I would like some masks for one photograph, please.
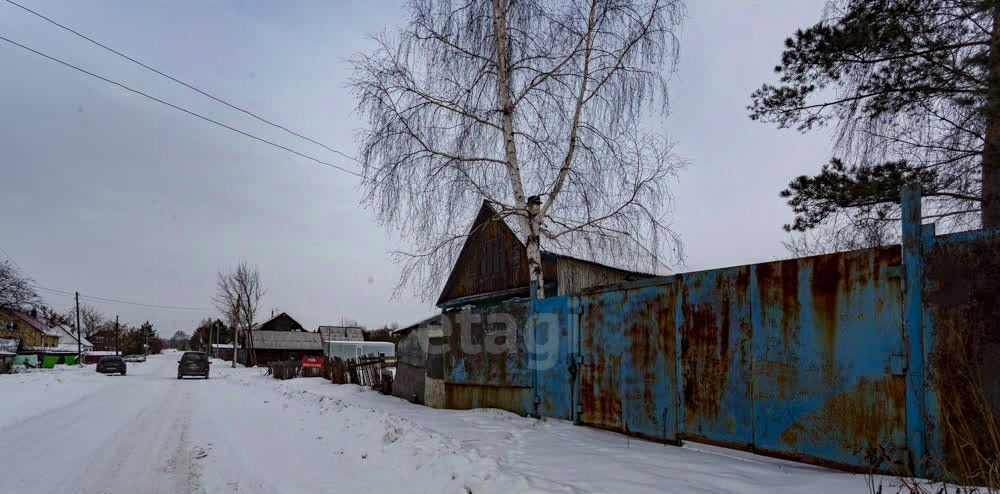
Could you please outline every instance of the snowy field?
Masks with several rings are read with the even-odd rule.
[[[415,492],[438,493],[604,492],[691,493],[785,493],[868,492],[865,477],[693,443],[676,447],[641,441],[556,420],[538,421],[495,410],[454,411],[429,409],[353,386],[338,386],[318,378],[278,381],[264,376],[261,369],[233,369],[216,360],[210,380],[176,380],[176,353],[129,365],[128,377],[102,376],[92,367],[55,369],[0,377],[0,493],[314,493]]]

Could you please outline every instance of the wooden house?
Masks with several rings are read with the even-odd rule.
[[[256,363],[261,364],[278,361],[300,359],[307,356],[323,356],[322,338],[319,332],[306,331],[302,325],[288,314],[283,312],[260,325],[258,329],[253,331],[248,345],[252,345],[252,353]]]
[[[516,227],[500,216],[490,204],[484,201],[471,227],[467,238],[437,302],[437,306],[446,310],[461,306],[529,296],[529,280],[528,263],[525,245],[515,232]],[[653,275],[630,271],[567,255],[542,250],[542,267],[545,280],[544,295],[564,295],[578,292],[586,288],[649,277]]]
[[[37,314],[33,311],[29,313],[20,310],[0,308],[0,338],[19,338],[22,350],[50,349],[58,346],[60,331],[53,329],[37,318]]]

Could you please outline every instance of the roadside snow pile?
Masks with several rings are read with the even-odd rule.
[[[377,485],[412,485],[411,490],[422,492],[515,492],[761,492],[867,492],[865,477],[691,442],[681,448],[643,441],[610,432],[577,426],[562,420],[536,420],[493,409],[460,411],[430,409],[353,385],[337,386],[317,377],[279,381],[264,376],[260,370],[246,369],[233,372],[224,377],[241,386],[269,388],[281,396],[281,414],[312,415],[320,421],[324,439],[336,447],[335,454],[376,461],[356,468],[378,478]],[[398,475],[412,479],[412,484],[393,484]]]
[[[92,393],[98,389],[109,384],[108,378],[93,371],[95,367],[57,366],[52,369],[30,369],[16,374],[0,375],[0,398],[4,404],[0,408],[0,430],[8,427],[19,421],[69,405]]]

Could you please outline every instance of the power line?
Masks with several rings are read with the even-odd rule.
[[[152,308],[180,310],[205,311],[214,311],[215,309],[209,308],[182,306],[165,305],[134,302],[111,298],[88,295],[80,293],[81,298],[112,303]],[[69,296],[75,296],[74,292],[65,291],[41,286],[36,284],[35,288],[54,293]]]
[[[168,74],[121,52],[25,6],[11,0],[5,0],[11,4],[69,32],[89,42],[170,80],[231,108],[290,134],[322,147],[327,150],[363,165],[359,160],[351,156],[318,141],[258,115],[251,111],[231,103],[191,84]]]
[[[47,54],[0,35],[0,39],[25,50],[113,85],[144,97],[187,114],[245,136],[288,152],[322,165],[342,171],[368,181],[372,180],[360,173],[300,152],[285,146],[233,127],[188,109],[161,99],[139,90],[129,87],[124,84],[97,74]]]

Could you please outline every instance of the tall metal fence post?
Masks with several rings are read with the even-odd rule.
[[[902,225],[902,257],[904,274],[903,279],[903,327],[908,349],[906,383],[906,434],[912,468],[915,475],[922,476],[925,470],[926,436],[926,417],[924,359],[923,305],[922,296],[923,274],[923,239],[921,223],[921,192],[919,184],[907,184],[901,191]]]

